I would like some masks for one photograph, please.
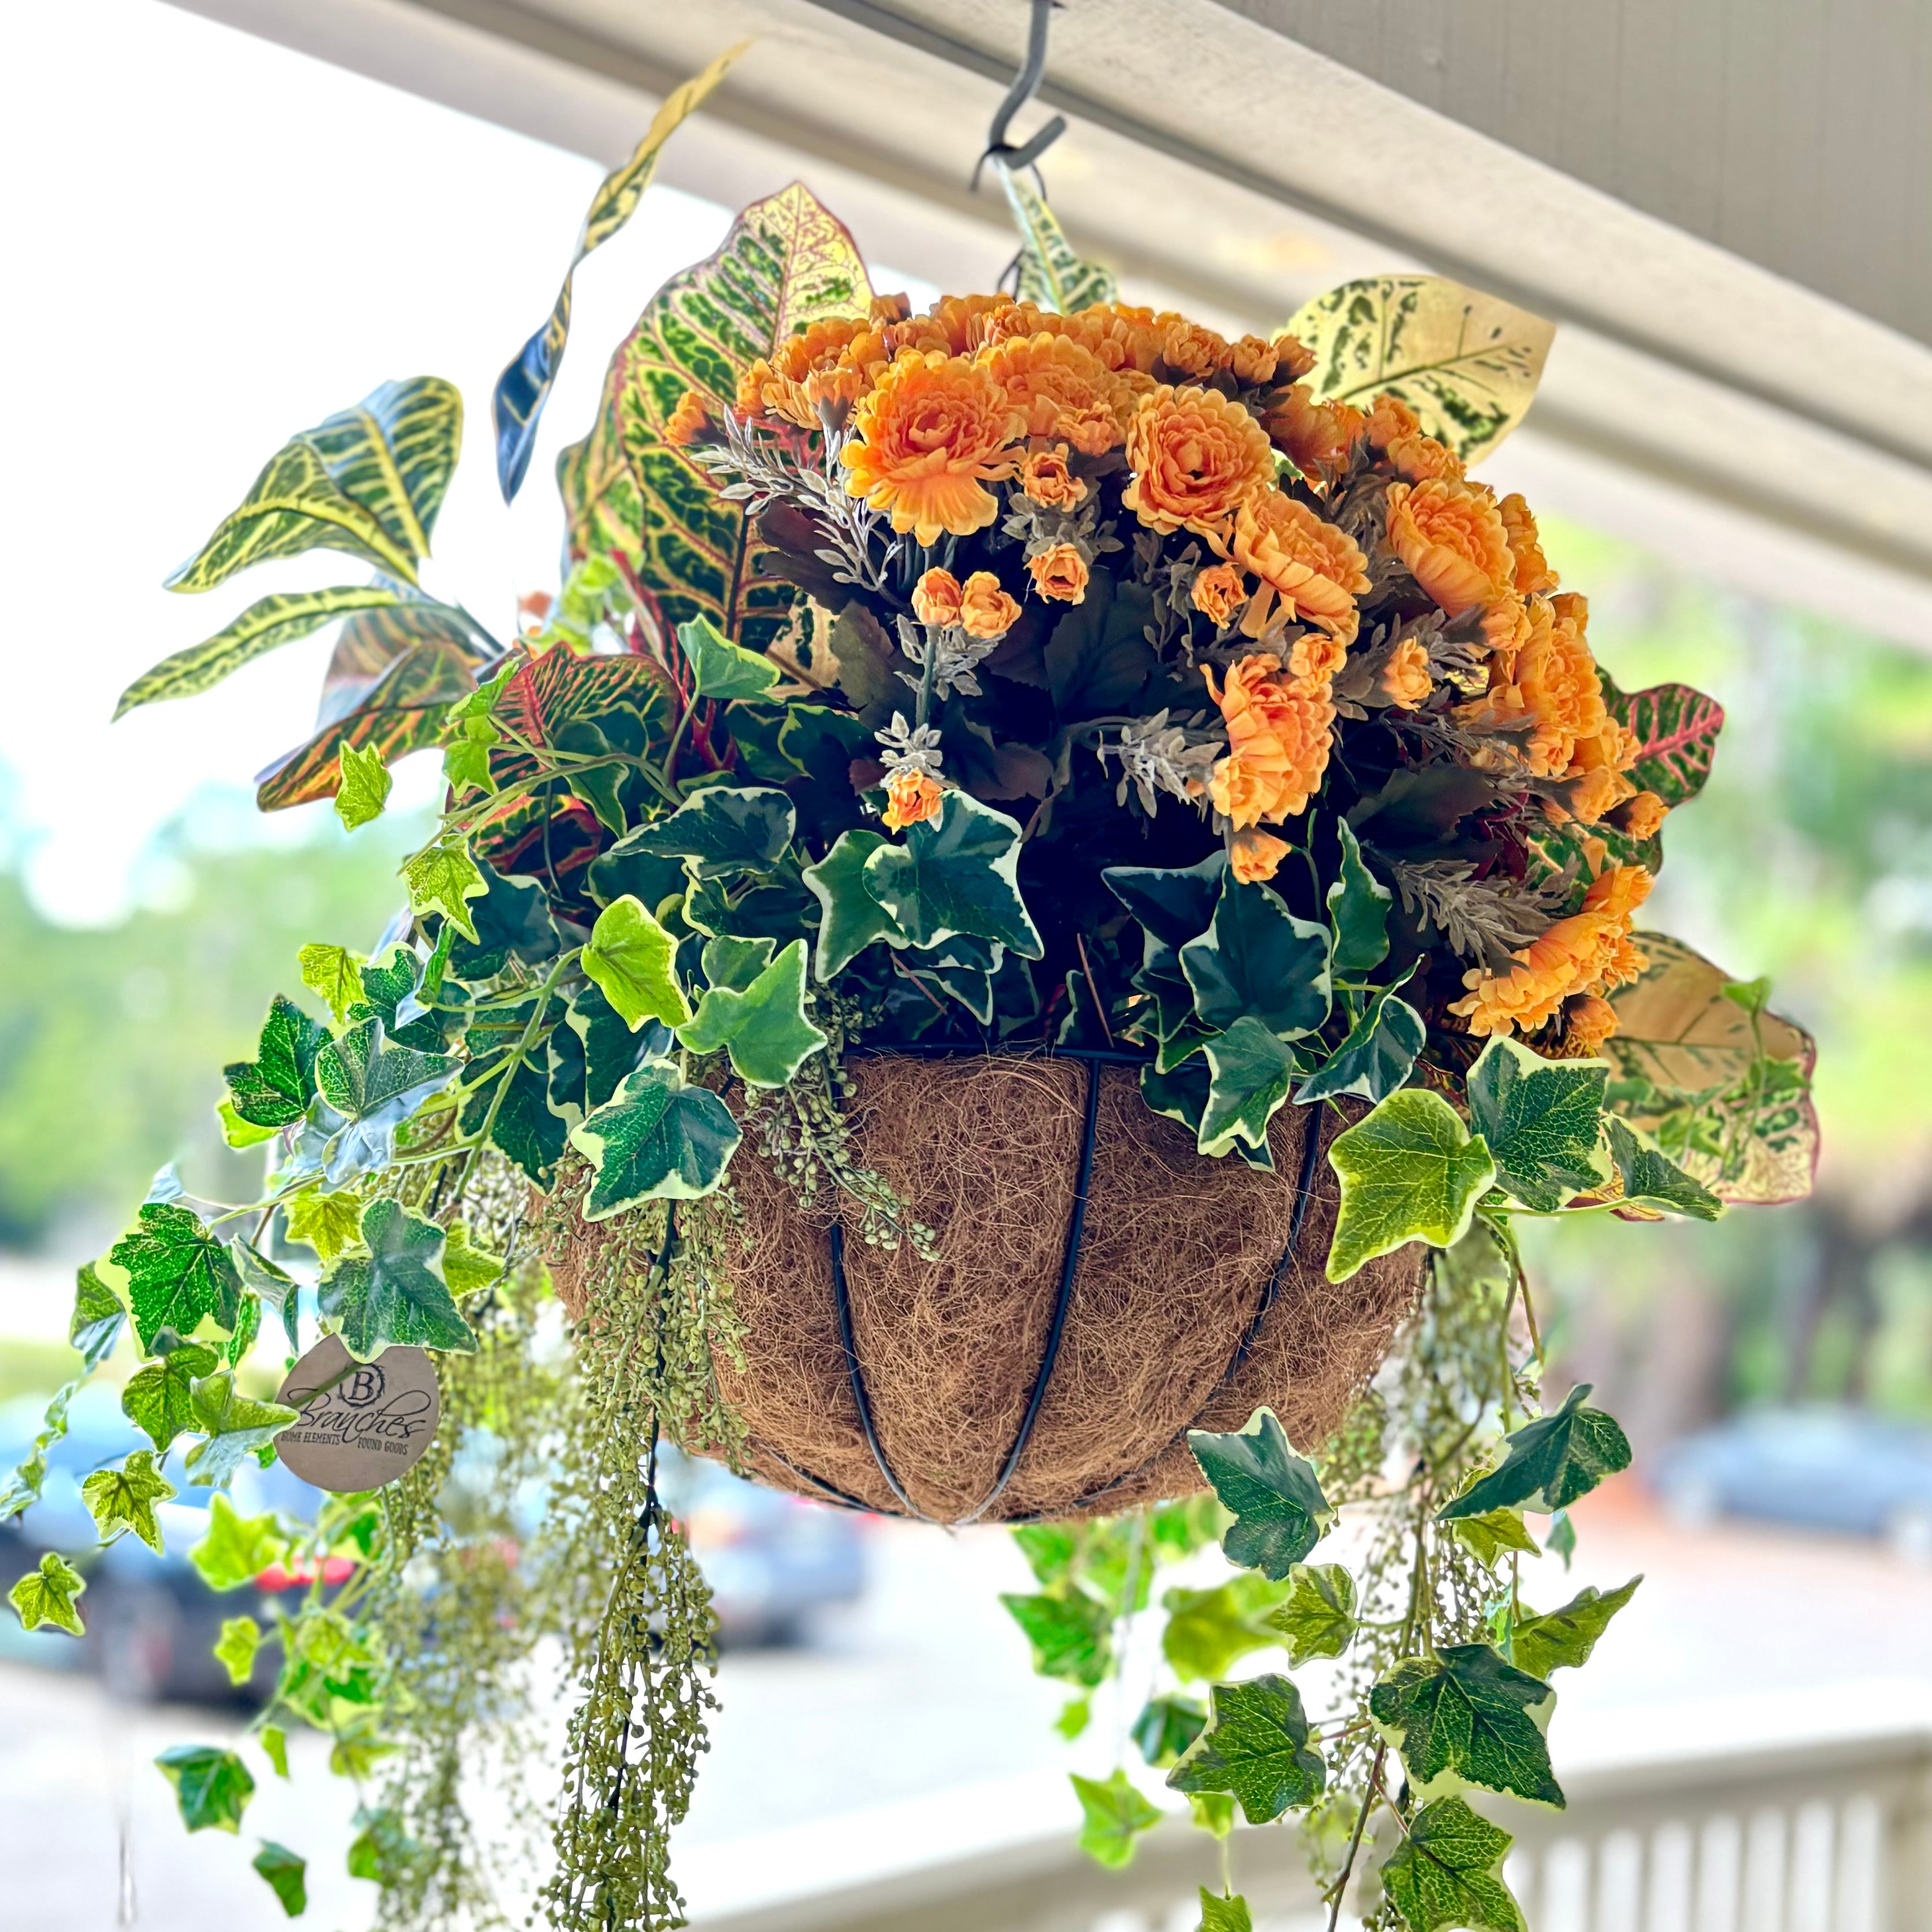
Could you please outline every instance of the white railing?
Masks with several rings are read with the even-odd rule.
[[[1570,1804],[1562,1814],[1481,1797],[1480,1806],[1518,1838],[1508,1874],[1533,1932],[1932,1932],[1932,1703],[1922,1685],[1848,1688],[1824,1720],[1794,1731],[1786,1707],[1674,1708],[1666,1714],[1671,1732],[1729,1741],[1659,1755],[1657,1719],[1559,1762]],[[1102,1871],[1073,1848],[1064,1782],[1043,1775],[929,1798],[728,1845],[694,1848],[682,1863],[697,1932],[1190,1932],[1197,1922],[1196,1886],[1219,1884],[1213,1844],[1175,1818],[1149,1832],[1127,1871]],[[1327,1923],[1304,1870],[1298,1833],[1273,1828],[1236,1834],[1235,1877],[1256,1910],[1257,1932],[1318,1932]]]

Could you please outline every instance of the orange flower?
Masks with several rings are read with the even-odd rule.
[[[1020,605],[1002,587],[997,576],[988,571],[972,572],[962,588],[958,620],[968,634],[982,640],[995,639],[1004,635],[1020,616]]]
[[[1161,386],[1141,400],[1126,430],[1126,455],[1134,476],[1122,499],[1144,525],[1166,534],[1183,527],[1218,543],[1226,520],[1246,496],[1273,482],[1274,457],[1266,434],[1246,410],[1211,390]]]
[[[1265,820],[1276,822],[1303,811],[1321,784],[1328,762],[1334,710],[1325,680],[1280,681],[1281,659],[1262,652],[1242,658],[1228,671],[1224,688],[1216,688],[1212,668],[1203,667],[1203,676],[1223,716],[1231,750],[1213,769],[1209,789],[1213,804],[1240,831]]]
[[[962,586],[951,572],[935,566],[926,571],[916,584],[911,597],[914,611],[921,622],[940,628],[960,625]]]
[[[940,297],[925,315],[902,320],[892,328],[891,339],[893,351],[910,346],[925,352],[939,349],[952,356],[968,356],[998,338],[995,332],[1022,309],[1010,296],[996,294]]]
[[[1668,810],[1659,795],[1651,790],[1640,790],[1625,803],[1620,817],[1619,826],[1628,836],[1645,842],[1654,836],[1663,824]]]
[[[1219,628],[1226,626],[1246,600],[1247,592],[1241,572],[1225,562],[1203,568],[1194,577],[1190,591],[1193,607],[1206,616]]]
[[[1568,1058],[1596,1058],[1605,1042],[1617,1031],[1618,1016],[1608,1001],[1598,996],[1588,994],[1574,997],[1565,1002],[1563,1010],[1564,1030],[1558,1056]]]
[[[1226,365],[1236,380],[1244,388],[1261,387],[1269,384],[1274,377],[1280,357],[1276,345],[1257,336],[1246,334],[1229,346]]]
[[[862,392],[862,370],[848,364],[849,352],[856,343],[870,342],[873,360],[884,360],[884,341],[869,323],[850,318],[836,318],[815,322],[786,340],[770,358],[754,361],[740,376],[735,398],[738,412],[747,417],[776,416],[802,428],[818,428],[818,395],[807,394],[812,377],[829,377],[840,371],[841,379],[818,386],[820,393],[834,394],[849,405]]]
[[[1436,479],[1416,484],[1394,483],[1387,491],[1388,542],[1423,589],[1442,609],[1453,616],[1478,605],[1487,609],[1484,628],[1493,645],[1508,643],[1521,609],[1514,588],[1515,565],[1497,507],[1486,488],[1450,479]]]
[[[1250,495],[1237,508],[1231,545],[1234,559],[1282,598],[1291,615],[1311,621],[1336,634],[1352,638],[1357,621],[1354,597],[1370,586],[1362,553],[1346,533],[1280,490],[1270,487]]]
[[[1473,968],[1464,976],[1468,996],[1449,1006],[1448,1012],[1465,1018],[1468,1031],[1476,1035],[1532,1032],[1546,1022],[1576,994],[1602,994],[1637,976],[1647,962],[1629,938],[1632,916],[1650,891],[1652,876],[1642,867],[1612,866],[1590,886],[1581,911],[1553,923],[1537,939],[1513,955],[1516,963],[1503,974]]]
[[[882,329],[905,320],[910,315],[910,298],[904,292],[873,295],[869,305],[868,322],[872,328]]]
[[[1274,338],[1271,344],[1278,358],[1278,372],[1292,382],[1298,380],[1312,370],[1316,359],[1314,354],[1297,338],[1285,332]]]
[[[708,428],[710,421],[702,396],[697,391],[687,388],[682,394],[663,432],[665,442],[675,447],[686,447],[698,438]]]
[[[1340,671],[1347,660],[1348,640],[1318,628],[1303,632],[1293,642],[1288,660],[1289,671],[1295,679],[1326,683]]]
[[[1012,404],[1025,412],[1028,434],[1062,440],[1089,455],[1099,455],[1120,444],[1132,404],[1131,395],[1119,379],[1093,352],[1070,337],[1045,333],[996,344],[981,352],[976,359],[999,382]]]
[[[1515,564],[1515,588],[1523,596],[1555,590],[1559,581],[1556,572],[1550,568],[1542,549],[1537,524],[1522,495],[1514,493],[1502,498],[1497,508]]]
[[[1432,686],[1427,651],[1418,639],[1410,638],[1400,643],[1382,670],[1380,687],[1394,706],[1413,710],[1426,700]]]
[[[938,817],[943,799],[943,788],[937,779],[913,766],[902,765],[892,770],[884,782],[888,802],[882,818],[890,830],[899,831],[910,825]]]
[[[1068,446],[1063,442],[1050,449],[1036,449],[1028,455],[1021,466],[1018,477],[1023,492],[1031,500],[1046,508],[1072,509],[1084,500],[1090,490],[1086,482],[1072,475],[1067,462]]]
[[[989,371],[935,352],[904,351],[897,357],[860,404],[854,420],[854,436],[840,451],[840,461],[850,470],[845,488],[878,511],[890,512],[895,532],[911,532],[921,546],[932,545],[941,533],[969,536],[993,523],[999,512],[998,499],[982,485],[1010,476],[1015,465],[1009,446],[1024,433],[1024,413],[1012,404]]]
[[[1439,479],[1461,480],[1465,474],[1464,466],[1444,445],[1422,433],[1418,419],[1404,403],[1391,394],[1378,396],[1367,418],[1366,434],[1372,445],[1384,452],[1399,473],[1412,482]]]
[[[1027,565],[1037,593],[1044,598],[1076,604],[1083,602],[1088,580],[1088,566],[1078,548],[1070,542],[1064,542],[1028,558]]]
[[[1343,403],[1317,402],[1306,386],[1298,382],[1274,398],[1264,420],[1268,434],[1304,476],[1320,482],[1338,470],[1361,434],[1364,421],[1360,413]]]
[[[1184,379],[1206,380],[1228,364],[1231,346],[1217,332],[1177,317],[1165,331],[1161,340],[1159,358],[1170,374]]]
[[[1293,848],[1288,843],[1264,831],[1250,827],[1234,832],[1228,848],[1229,869],[1239,883],[1258,883],[1272,878],[1282,860]]]

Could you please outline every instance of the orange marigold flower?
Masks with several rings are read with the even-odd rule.
[[[1288,660],[1289,671],[1298,680],[1326,683],[1340,671],[1346,663],[1350,639],[1316,628],[1302,632],[1293,642]]]
[[[933,566],[924,572],[913,590],[912,602],[915,614],[922,623],[940,627],[958,626],[961,622],[962,586],[950,572]]]
[[[1394,394],[1384,393],[1376,398],[1366,422],[1366,436],[1373,446],[1382,451],[1400,474],[1411,482],[1439,479],[1461,480],[1465,475],[1464,465],[1444,445],[1422,432],[1419,420],[1406,404]]]
[[[1524,597],[1555,590],[1559,581],[1556,573],[1550,568],[1540,544],[1538,525],[1522,495],[1514,493],[1502,498],[1497,507],[1515,565],[1515,588]]]
[[[1264,422],[1268,434],[1303,475],[1319,483],[1339,469],[1362,434],[1364,419],[1359,412],[1344,404],[1316,401],[1306,384],[1297,383],[1273,399]]]
[[[943,800],[943,788],[937,779],[913,766],[901,766],[892,770],[884,782],[888,802],[882,818],[890,830],[899,831],[910,825],[938,817]]]
[[[664,430],[664,441],[675,447],[686,447],[702,434],[710,423],[703,397],[697,391],[688,388],[682,393]]]
[[[1276,822],[1302,812],[1321,784],[1328,762],[1334,711],[1326,681],[1281,680],[1282,662],[1271,653],[1256,653],[1239,660],[1228,671],[1224,687],[1217,689],[1211,668],[1203,667],[1204,680],[1223,715],[1231,751],[1214,766],[1208,791],[1215,808],[1239,831],[1265,820]]]
[[[1162,386],[1143,398],[1133,414],[1126,434],[1126,455],[1134,476],[1122,499],[1144,525],[1166,534],[1183,527],[1218,543],[1226,519],[1245,497],[1273,482],[1274,458],[1266,433],[1245,408],[1211,390]]]
[[[1192,605],[1218,627],[1225,627],[1238,612],[1248,598],[1245,580],[1239,568],[1223,562],[1200,570],[1193,578],[1190,590]]]
[[[1292,381],[1298,381],[1314,368],[1315,354],[1294,337],[1284,332],[1274,338],[1271,345],[1278,358],[1278,372]]]
[[[1585,1058],[1597,1057],[1604,1043],[1618,1030],[1617,1014],[1607,1000],[1598,996],[1588,994],[1574,997],[1565,1002],[1563,1010],[1564,1033],[1558,1049],[1559,1058]]]
[[[1045,599],[1078,604],[1084,601],[1089,574],[1088,563],[1077,545],[1064,542],[1027,559],[1027,565],[1037,593]]]
[[[955,356],[970,355],[998,337],[996,332],[1023,309],[1006,295],[997,294],[940,297],[924,315],[901,320],[891,331],[893,350],[913,346],[925,352],[937,349]]]
[[[983,640],[995,639],[1004,635],[1020,616],[1020,605],[1001,586],[998,577],[988,571],[972,572],[962,586],[958,621],[969,635]]]
[[[1348,534],[1280,489],[1270,487],[1253,492],[1237,506],[1231,547],[1234,560],[1282,597],[1292,615],[1307,620],[1334,633],[1352,638],[1356,622],[1355,597],[1370,587],[1363,554]]]
[[[1624,804],[1618,819],[1619,828],[1629,837],[1643,842],[1652,838],[1660,830],[1669,810],[1658,794],[1648,790],[1639,791]]]
[[[1273,381],[1280,357],[1278,344],[1250,334],[1244,335],[1229,346],[1227,367],[1243,387],[1261,387]]]
[[[1229,868],[1237,881],[1245,884],[1263,882],[1274,877],[1284,857],[1294,848],[1286,842],[1258,828],[1249,827],[1234,832],[1228,846]]]
[[[1034,450],[1023,460],[1018,475],[1022,491],[1030,500],[1048,508],[1072,509],[1084,501],[1089,493],[1089,484],[1073,475],[1068,464],[1068,445],[1061,443],[1052,448]]]
[[[1515,565],[1493,497],[1481,487],[1444,478],[1414,484],[1395,483],[1387,490],[1387,540],[1417,581],[1439,608],[1453,616],[1478,605],[1487,608],[1484,628],[1492,644],[1507,643],[1514,633],[1521,606],[1514,590]]]
[[[905,320],[910,314],[910,299],[904,292],[890,294],[874,294],[869,306],[868,322],[874,328],[883,328]]]
[[[1603,993],[1638,976],[1647,962],[1629,938],[1632,916],[1650,891],[1652,876],[1642,867],[1612,866],[1593,881],[1579,913],[1557,921],[1513,957],[1516,963],[1502,974],[1474,968],[1464,976],[1468,996],[1449,1006],[1448,1011],[1463,1018],[1470,1033],[1480,1035],[1534,1031],[1554,1016],[1574,994]]]
[[[814,322],[782,344],[770,358],[755,361],[740,376],[735,399],[739,413],[747,417],[776,416],[802,428],[819,427],[814,398],[806,395],[808,378],[833,371],[856,340],[877,334],[868,323],[852,318],[835,318]],[[856,400],[857,378],[855,372],[847,401]]]
[[[859,404],[854,421],[854,436],[840,451],[840,461],[850,471],[845,488],[878,511],[889,512],[895,532],[911,532],[922,547],[935,543],[941,533],[969,536],[993,523],[999,512],[998,499],[983,485],[1010,476],[1016,463],[1010,447],[1024,432],[1024,418],[988,370],[936,352],[904,351],[894,360]]]
[[[1159,360],[1172,375],[1184,380],[1206,380],[1228,364],[1231,345],[1216,331],[1177,317],[1162,333]]]
[[[1427,651],[1418,639],[1410,638],[1400,641],[1382,670],[1379,680],[1382,690],[1395,706],[1413,710],[1426,700],[1432,686]]]
[[[1061,440],[1089,455],[1099,455],[1120,445],[1133,402],[1124,384],[1092,351],[1072,338],[1045,333],[998,343],[982,351],[976,359],[999,382],[1012,404],[1025,412],[1028,434]]]
[[[1567,595],[1554,599],[1534,596],[1527,601],[1520,644],[1492,663],[1491,689],[1462,714],[1474,722],[1491,723],[1531,716],[1536,722],[1522,748],[1529,770],[1538,776],[1563,778],[1605,767],[1615,774],[1634,760],[1634,742],[1614,726],[1604,706],[1596,668],[1583,633],[1587,614],[1582,599]],[[1630,791],[1612,785],[1597,788],[1600,814]]]

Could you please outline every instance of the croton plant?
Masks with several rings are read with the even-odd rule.
[[[1017,1534],[1038,1588],[1006,1600],[1080,1732],[1167,1563],[1193,1565],[1160,1599],[1165,1687],[1116,1727],[1144,1765],[1075,1779],[1090,1850],[1118,1864],[1161,1813],[1143,1790],[1152,1767],[1213,1832],[1297,1817],[1332,1903],[1392,1926],[1520,1928],[1498,1870],[1510,1839],[1464,1792],[1562,1804],[1545,1740],[1556,1671],[1580,1664],[1636,1586],[1532,1610],[1520,1558],[1570,1544],[1567,1508],[1629,1460],[1622,1432],[1579,1390],[1543,1411],[1540,1345],[1513,1230],[1524,1216],[1695,1216],[1803,1192],[1815,1154],[1808,1041],[1745,984],[1636,923],[1676,811],[1704,784],[1721,713],[1680,686],[1624,694],[1592,658],[1584,597],[1558,587],[1528,507],[1467,474],[1527,409],[1550,332],[1502,303],[1426,277],[1351,283],[1270,332],[1238,337],[1120,301],[1023,178],[998,166],[1022,231],[1014,291],[910,304],[874,290],[848,232],[800,185],[746,208],[716,254],[661,288],[614,356],[590,433],[560,459],[567,574],[495,632],[426,581],[430,536],[459,452],[461,399],[435,377],[393,382],[286,443],[170,587],[205,592],[254,566],[326,548],[358,566],[340,587],[268,596],[129,688],[122,710],[198,692],[268,651],[337,626],[314,734],[260,777],[265,810],[328,798],[352,830],[382,812],[398,759],[440,754],[447,786],[433,836],[401,867],[402,909],[371,952],[312,944],[220,1102],[228,1141],[263,1150],[260,1193],[229,1204],[159,1184],[122,1239],[80,1274],[72,1335],[82,1360],[0,1511],[35,1501],[74,1388],[123,1346],[138,1358],[121,1400],[147,1444],[83,1484],[101,1537],[163,1542],[157,1506],[189,1484],[216,1492],[193,1562],[213,1588],[244,1592],[272,1565],[295,1586],[228,1620],[217,1654],[267,1690],[246,1741],[165,1753],[187,1827],[240,1832],[256,1777],[303,1769],[302,1729],[359,1793],[351,1871],[377,1882],[383,1924],[500,1922],[522,1883],[557,1928],[681,1924],[666,1848],[702,1748],[713,1642],[705,1586],[660,1487],[660,1436],[739,1441],[710,1364],[736,1335],[728,1266],[733,1162],[769,1159],[803,1190],[843,1190],[874,1240],[925,1239],[916,1213],[852,1156],[841,1056],[854,1044],[1137,1056],[1142,1094],[1211,1158],[1270,1165],[1269,1122],[1282,1108],[1346,1107],[1330,1279],[1414,1241],[1436,1251],[1422,1312],[1339,1438],[1298,1454],[1271,1414],[1194,1443],[1210,1495]],[[409,1345],[434,1354],[442,1421],[424,1458],[393,1484],[327,1498],[312,1518],[240,1513],[224,1492],[296,1418],[264,1371],[328,1334],[358,1363]],[[506,496],[520,484],[568,331],[569,282],[496,394],[496,461]],[[608,1223],[608,1264],[567,1346],[540,1255],[547,1226]],[[677,93],[587,216],[578,260],[630,218],[668,136],[730,58]],[[464,1811],[464,1775],[493,1766],[548,1832],[533,1878]],[[52,1552],[11,1593],[23,1623],[80,1632],[89,1553]],[[576,1702],[555,1804],[527,1773],[560,1641]],[[266,1843],[254,1862],[291,1914],[306,1895],[302,1853]],[[1202,1894],[1204,1928],[1250,1924],[1232,1885]]]

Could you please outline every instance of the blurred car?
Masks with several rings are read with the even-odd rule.
[[[728,1646],[784,1646],[800,1642],[815,1612],[860,1598],[866,1586],[865,1534],[873,1520],[754,1484],[731,1474],[722,1465],[670,1452],[664,1457],[661,1484],[667,1503],[686,1526],[690,1546],[711,1588],[721,1642]]]
[[[1817,1407],[1764,1408],[1738,1416],[1669,1446],[1651,1464],[1649,1483],[1676,1520],[1694,1526],[1728,1515],[1885,1539],[1901,1553],[1922,1559],[1932,1556],[1932,1430],[1847,1408]]]
[[[78,1645],[62,1632],[23,1633],[10,1616],[0,1621],[8,1653],[52,1665],[80,1665],[94,1671],[116,1696],[133,1701],[178,1700],[222,1703],[265,1695],[273,1678],[272,1658],[258,1658],[256,1679],[238,1688],[210,1653],[224,1619],[249,1613],[269,1624],[272,1576],[255,1586],[217,1594],[204,1582],[188,1555],[206,1531],[211,1490],[184,1482],[176,1461],[163,1469],[179,1493],[157,1509],[166,1552],[158,1556],[130,1534],[101,1550],[80,1487],[86,1475],[149,1443],[120,1411],[117,1391],[99,1384],[82,1389],[70,1407],[68,1434],[50,1449],[41,1500],[0,1527],[0,1592],[53,1550],[80,1569],[88,1585],[80,1604],[87,1634]],[[246,1516],[274,1508],[287,1516],[312,1516],[320,1493],[278,1464],[266,1470],[248,1462],[236,1474],[230,1493],[237,1510]],[[27,1455],[43,1420],[44,1399],[32,1396],[0,1407],[0,1467],[11,1467]]]

